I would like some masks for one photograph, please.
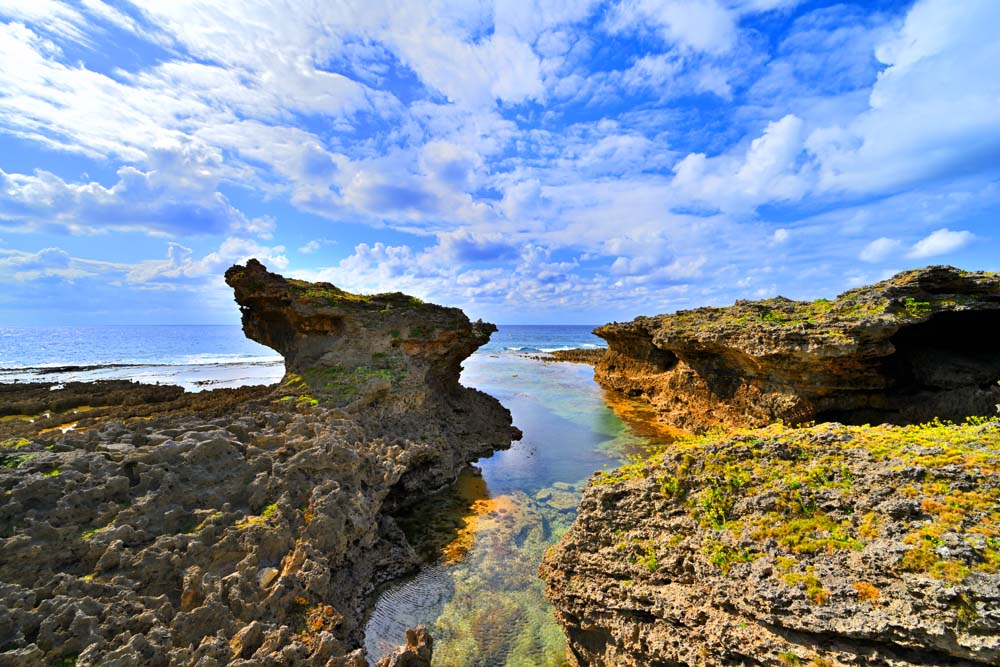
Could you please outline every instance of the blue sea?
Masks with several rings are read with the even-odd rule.
[[[85,381],[101,379],[131,379],[144,382],[177,384],[194,391],[212,388],[275,383],[283,374],[282,358],[274,351],[246,338],[239,325],[200,326],[176,325],[169,326],[13,327],[0,327],[0,382],[29,381]],[[592,334],[590,325],[503,325],[477,354],[525,354],[583,347],[602,347],[604,342]]]

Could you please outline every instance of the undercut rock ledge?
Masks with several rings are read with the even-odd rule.
[[[996,345],[1000,322],[1000,274],[966,272],[950,267],[936,266],[901,273],[883,282],[849,291],[832,300],[797,302],[780,297],[762,301],[740,301],[726,308],[702,308],[601,326],[594,332],[608,342],[609,350],[596,365],[595,379],[605,388],[648,400],[665,423],[699,432],[716,425],[759,426],[774,422],[839,421],[849,423],[913,423],[938,418],[959,420],[969,415],[993,414],[1000,399],[1000,346]]]

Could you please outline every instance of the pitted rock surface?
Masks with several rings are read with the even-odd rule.
[[[667,424],[700,432],[714,425],[759,426],[781,419],[788,423],[835,421],[854,423],[915,423],[938,418],[958,420],[970,415],[993,414],[1000,399],[1000,349],[995,342],[1000,326],[1000,274],[966,272],[939,266],[904,272],[884,282],[846,292],[832,301],[797,302],[779,297],[763,301],[741,301],[727,308],[704,308],[604,325],[594,331],[609,344],[609,352],[596,363],[595,378],[603,387],[648,400]]]
[[[519,438],[509,413],[493,397],[458,385],[459,363],[488,337],[491,325],[474,326],[457,310],[422,307],[438,315],[426,318],[431,336],[418,342],[412,330],[400,340],[406,375],[387,392],[360,392],[341,410],[336,393],[312,393],[299,383],[188,394],[175,387],[149,391],[150,403],[129,399],[144,396],[144,387],[122,383],[61,386],[42,384],[3,386],[0,397],[47,413],[0,423],[0,667],[107,666],[366,667],[360,634],[375,586],[417,568],[419,560],[391,515],[453,480],[471,462]],[[311,358],[323,369],[356,365],[370,339],[369,360],[389,348],[394,337],[359,326],[364,317],[343,317],[344,331],[356,337],[348,345],[324,344],[320,328],[292,334],[280,347],[295,357],[290,367],[305,374]],[[430,637],[418,632],[401,665],[430,658]],[[307,323],[320,315],[296,311]],[[444,333],[444,317],[459,323]]]
[[[801,430],[777,426],[730,435],[711,435],[676,446],[645,461],[593,477],[584,495],[575,524],[545,558],[540,571],[568,639],[571,664],[593,667],[784,665],[898,667],[1000,665],[1000,422],[979,425],[861,426],[823,425]]]
[[[232,266],[226,273],[227,283],[232,286],[241,309],[244,331],[248,337],[274,349],[285,357],[286,384],[304,384],[312,395],[340,405],[363,405],[375,400],[407,411],[439,398],[441,394],[457,392],[461,362],[485,342],[496,329],[494,324],[470,321],[461,310],[426,303],[401,293],[362,295],[350,294],[328,283],[310,283],[270,273],[257,260],[249,260],[246,266]]]

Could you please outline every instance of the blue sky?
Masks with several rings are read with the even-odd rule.
[[[831,3],[788,0],[550,0],[437,2],[216,0],[4,0],[0,5],[0,322],[6,324],[235,323],[239,316],[220,274],[231,264],[255,255],[273,270],[362,292],[400,290],[500,323],[596,323],[744,298],[829,296],[907,268],[942,262],[970,269],[1000,270],[1000,2],[989,0]]]

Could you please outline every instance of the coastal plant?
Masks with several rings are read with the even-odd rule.
[[[787,584],[791,586],[797,586],[801,585],[805,590],[807,598],[813,603],[819,606],[825,605],[829,600],[830,596],[830,592],[823,587],[822,583],[816,574],[816,569],[812,566],[807,566],[804,573],[794,572],[789,572],[783,575],[782,579]]]
[[[911,297],[906,297],[903,302],[903,311],[909,318],[917,318],[922,317],[930,313],[933,309],[931,303],[926,301],[919,301]]]
[[[270,519],[278,514],[278,508],[277,503],[273,503],[266,506],[263,510],[260,515],[249,515],[242,519],[236,522],[235,527],[240,530],[244,530],[254,526],[264,525]]]
[[[859,602],[869,602],[874,603],[880,596],[880,590],[870,582],[864,581],[857,581],[852,586],[857,594]]]
[[[786,651],[778,654],[778,659],[781,664],[790,667],[798,667],[804,663],[804,660],[793,651]]]
[[[81,539],[85,541],[89,541],[100,534],[111,530],[114,526],[113,523],[105,526],[84,531],[81,535]]]
[[[21,454],[0,454],[0,467],[11,469],[17,468],[26,462],[35,458],[39,455],[35,453],[23,453]]]
[[[751,562],[763,554],[753,551],[745,547],[734,547],[723,544],[722,542],[713,540],[708,542],[704,548],[704,553],[710,562],[720,568],[723,574],[728,574],[731,568],[734,563],[740,563]]]

